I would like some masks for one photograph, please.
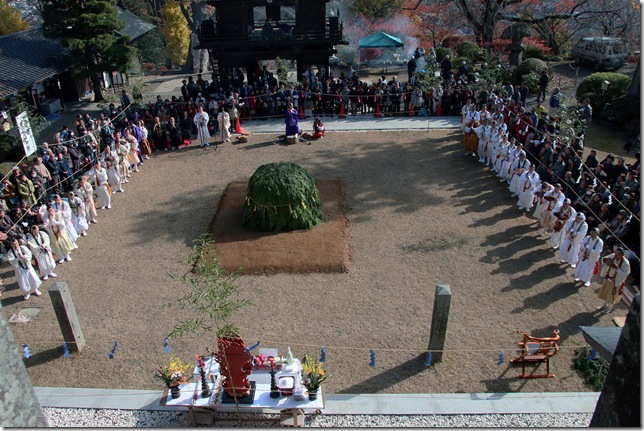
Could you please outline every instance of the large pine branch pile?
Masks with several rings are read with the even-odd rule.
[[[242,224],[250,227],[255,230],[274,232],[312,228],[325,219],[320,203],[319,195],[313,179],[304,168],[296,164],[283,162],[261,165],[249,180],[242,219]]]

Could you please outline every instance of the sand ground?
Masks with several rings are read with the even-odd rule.
[[[125,193],[114,195],[112,210],[100,210],[98,221],[72,254],[73,262],[58,267],[59,280],[69,284],[87,344],[81,353],[62,358],[62,338],[48,295],[23,302],[9,267],[3,263],[0,274],[8,287],[1,300],[6,317],[24,307],[40,307],[40,313],[32,323],[11,325],[17,344],[28,343],[32,356],[24,361],[35,386],[155,389],[163,386],[151,376],[156,361],[163,358],[163,339],[177,321],[190,315],[185,311],[161,307],[179,297],[185,288],[173,277],[188,270],[182,259],[189,251],[193,241],[210,226],[222,192],[230,182],[245,181],[263,163],[285,161],[300,163],[315,177],[344,181],[348,213],[351,263],[349,273],[284,274],[242,277],[239,282],[245,295],[254,302],[236,317],[248,345],[260,340],[263,347],[291,347],[295,355],[319,352],[321,344],[327,347],[327,367],[333,376],[326,389],[332,393],[411,393],[589,391],[570,366],[574,348],[585,345],[578,325],[611,326],[610,317],[595,314],[597,283],[588,288],[573,283],[571,270],[564,267],[546,242],[537,238],[538,230],[531,219],[518,210],[506,187],[473,157],[464,157],[459,131],[418,131],[389,133],[378,131],[362,133],[329,133],[327,138],[311,145],[274,146],[275,136],[254,135],[248,144],[225,144],[217,150],[190,147],[178,151],[157,153],[133,175]],[[561,330],[561,352],[551,361],[556,379],[517,380],[518,366],[508,365],[519,340],[516,329],[547,337],[555,327]],[[424,365],[436,284],[449,284],[453,293],[443,362],[427,369]],[[187,361],[215,344],[213,335],[170,340],[171,354]],[[376,353],[375,367],[369,367],[369,349]],[[107,356],[116,341],[119,345],[112,361]],[[499,351],[503,351],[506,362],[498,366]],[[626,314],[624,306],[613,313]]]

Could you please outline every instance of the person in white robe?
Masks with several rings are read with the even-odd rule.
[[[534,199],[534,191],[540,181],[539,175],[535,171],[535,167],[531,164],[528,169],[529,170],[522,175],[522,182],[518,201],[517,203],[519,210],[530,211],[533,205]]]
[[[107,146],[105,150],[104,157],[103,161],[104,161],[107,174],[108,178],[108,182],[114,192],[125,192],[122,188],[122,184],[123,182],[120,176],[118,171],[119,167],[118,168],[119,157],[116,149],[111,146]]]
[[[35,258],[38,264],[40,275],[45,282],[49,277],[56,278],[57,274],[53,273],[56,266],[56,263],[52,253],[49,236],[44,232],[40,231],[37,225],[33,225],[26,237],[27,244],[32,254]]]
[[[626,279],[630,273],[630,264],[624,255],[624,249],[618,246],[613,253],[607,256],[602,259],[602,268],[599,275],[605,279],[598,295],[599,299],[605,300],[603,304],[596,308],[596,312],[603,310],[603,314],[609,314],[614,305],[620,302]]]
[[[209,143],[210,135],[208,128],[209,117],[208,113],[203,110],[203,106],[199,104],[198,110],[193,119],[196,129],[198,133],[198,138],[201,147],[206,147],[211,145]]]
[[[19,244],[18,240],[14,238],[10,242],[10,248],[7,252],[8,263],[14,268],[15,276],[17,282],[20,289],[24,294],[24,300],[29,299],[32,293],[39,297],[42,294],[38,289],[42,283],[35,271],[31,263],[32,258],[32,254],[26,246]]]
[[[542,212],[547,206],[548,201],[545,199],[545,195],[555,190],[553,186],[547,182],[543,182],[534,188],[534,193],[536,197],[535,204],[535,210],[532,216],[537,220],[535,221],[540,221]]]
[[[96,208],[94,200],[94,190],[90,182],[88,181],[86,176],[82,176],[79,180],[75,188],[75,194],[82,199],[85,209],[87,220],[89,220],[93,223],[97,223],[96,217],[97,215]]]
[[[75,231],[81,236],[86,236],[89,226],[86,213],[85,206],[82,199],[75,195],[73,191],[70,191],[68,195],[69,197],[69,205],[71,209],[72,215],[72,221]]]
[[[540,219],[540,224],[543,229],[542,236],[549,237],[548,229],[551,229],[555,221],[552,214],[558,210],[562,206],[565,199],[565,195],[561,190],[561,186],[558,182],[555,186],[553,191],[545,194],[544,197],[550,197],[555,199],[553,200],[546,200],[547,203],[541,212]]]
[[[486,166],[492,167],[494,159],[497,153],[497,150],[500,145],[501,139],[503,134],[504,134],[503,130],[496,121],[492,121],[492,132],[490,136],[489,143],[487,147],[486,158]]]
[[[517,197],[521,191],[524,183],[525,176],[524,175],[528,170],[531,163],[527,159],[524,151],[519,152],[519,158],[515,160],[511,167],[512,173],[510,177],[508,190],[509,189],[512,194],[512,197]]]
[[[74,227],[72,220],[72,212],[70,207],[68,203],[63,200],[60,195],[56,194],[54,197],[54,200],[51,205],[55,211],[61,213],[65,222],[66,231],[72,244],[73,249],[79,248],[75,245],[79,235]]]
[[[463,133],[465,132],[465,126],[471,119],[471,118],[466,120],[467,113],[468,114],[471,110],[476,111],[476,106],[471,102],[471,98],[468,97],[466,103],[462,106],[461,113],[461,124],[460,126]]]
[[[117,170],[122,183],[127,183],[129,182],[127,178],[131,177],[130,161],[129,158],[130,146],[128,142],[124,139],[119,139],[116,144],[116,150],[118,157],[116,160],[117,164]]]
[[[501,140],[498,145],[496,153],[493,158],[493,170],[497,173],[497,177],[501,177],[500,173],[501,169],[502,163],[508,155],[510,147],[510,143],[508,140],[508,134],[504,132],[501,136]]]
[[[492,128],[492,132],[490,137],[487,154],[487,161],[486,166],[491,166],[493,170],[493,162],[499,148],[501,140],[502,132],[498,126],[493,122]]]
[[[221,110],[217,116],[219,131],[222,135],[222,142],[229,142],[230,140],[231,134],[229,129],[231,125],[230,120],[230,116],[226,110]]]
[[[141,164],[138,154],[140,150],[139,144],[136,138],[131,133],[127,128],[124,132],[124,140],[128,143],[129,149],[129,158],[130,166],[130,170],[134,172],[139,172],[138,166]]]
[[[569,263],[573,269],[575,267],[578,257],[581,242],[586,235],[588,228],[585,215],[579,211],[573,219],[569,220],[565,227],[562,236],[561,246],[559,256],[561,263]]]
[[[49,235],[52,252],[60,259],[58,263],[70,262],[72,260],[70,254],[73,248],[72,244],[66,231],[65,222],[61,214],[55,211],[53,207],[48,207],[46,215],[44,219],[44,227],[47,231]]]
[[[488,149],[492,132],[492,128],[490,124],[489,119],[484,119],[482,125],[473,129],[479,138],[478,146],[477,151],[479,158],[479,162],[484,163],[488,163],[487,156]]]
[[[603,241],[599,236],[599,229],[595,227],[596,228],[591,229],[590,235],[586,236],[581,243],[574,274],[575,280],[576,282],[582,281],[586,287],[590,286],[591,282],[603,248]]]
[[[570,199],[564,199],[563,204],[552,212],[553,231],[550,237],[550,240],[552,244],[552,248],[556,250],[560,247],[563,240],[565,228],[567,223],[575,219],[577,212],[571,205]]]
[[[511,137],[509,148],[508,146],[507,151],[501,165],[498,176],[502,177],[501,178],[500,182],[507,182],[510,176],[510,172],[511,166],[514,160],[517,149],[516,141]]]
[[[96,193],[99,199],[99,206],[103,209],[108,208],[106,209],[111,209],[111,200],[110,193],[108,187],[108,179],[106,170],[101,166],[101,162],[97,162],[96,166],[94,168],[94,173],[93,177],[96,187]]]

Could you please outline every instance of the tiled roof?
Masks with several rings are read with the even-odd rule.
[[[119,7],[117,7],[119,14],[119,18],[125,22],[126,26],[123,30],[115,32],[120,35],[126,35],[130,36],[133,41],[144,35],[156,27],[155,25],[147,22],[141,19],[135,15],[130,12]]]
[[[0,37],[0,99],[4,98],[28,87],[33,84],[49,78],[58,73],[64,72],[68,67],[65,61],[66,50],[58,40],[44,38],[42,27],[36,27],[19,32]]]

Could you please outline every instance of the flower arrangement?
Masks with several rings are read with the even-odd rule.
[[[307,354],[305,354],[301,362],[302,366],[302,385],[304,386],[309,390],[317,390],[330,376],[323,368],[321,363]]]
[[[186,381],[185,374],[193,365],[182,362],[178,357],[171,360],[169,365],[159,365],[154,372],[154,376],[163,381],[167,387],[176,386]]]

